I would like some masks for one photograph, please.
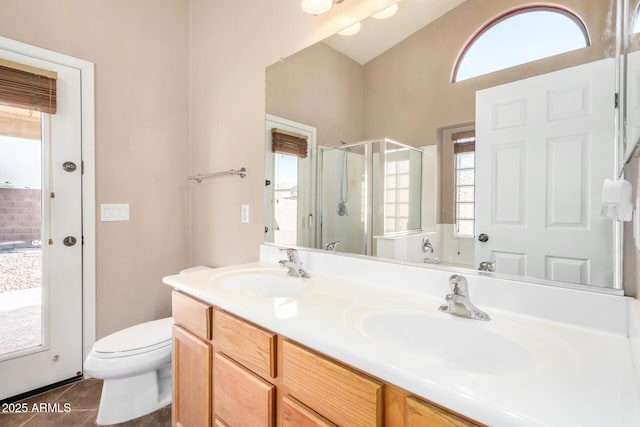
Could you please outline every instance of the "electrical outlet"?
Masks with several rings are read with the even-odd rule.
[[[247,204],[242,204],[241,207],[241,223],[248,224],[249,222],[249,205]]]

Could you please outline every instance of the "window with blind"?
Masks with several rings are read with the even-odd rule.
[[[475,216],[475,131],[466,131],[455,133],[451,136],[454,146],[455,174],[455,232],[456,236],[474,238]]]

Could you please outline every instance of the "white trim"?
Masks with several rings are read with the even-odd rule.
[[[73,68],[79,69],[81,76],[81,88],[82,116],[81,120],[82,132],[82,158],[84,166],[84,172],[82,181],[83,215],[82,225],[84,241],[83,250],[83,361],[95,341],[96,317],[96,300],[95,217],[95,107],[94,63],[2,37],[0,37],[0,48],[8,51]]]

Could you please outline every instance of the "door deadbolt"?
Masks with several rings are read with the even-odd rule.
[[[62,168],[67,172],[73,172],[77,169],[77,165],[73,162],[69,161],[67,161],[63,163]]]
[[[63,244],[66,246],[72,246],[76,244],[77,243],[77,239],[75,237],[71,236],[68,236],[63,239]]]

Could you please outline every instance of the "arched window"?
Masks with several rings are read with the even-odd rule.
[[[562,53],[589,46],[590,42],[587,29],[583,21],[572,12],[559,6],[535,5],[510,10],[493,19],[479,29],[469,40],[456,61],[452,81],[456,82]]]

